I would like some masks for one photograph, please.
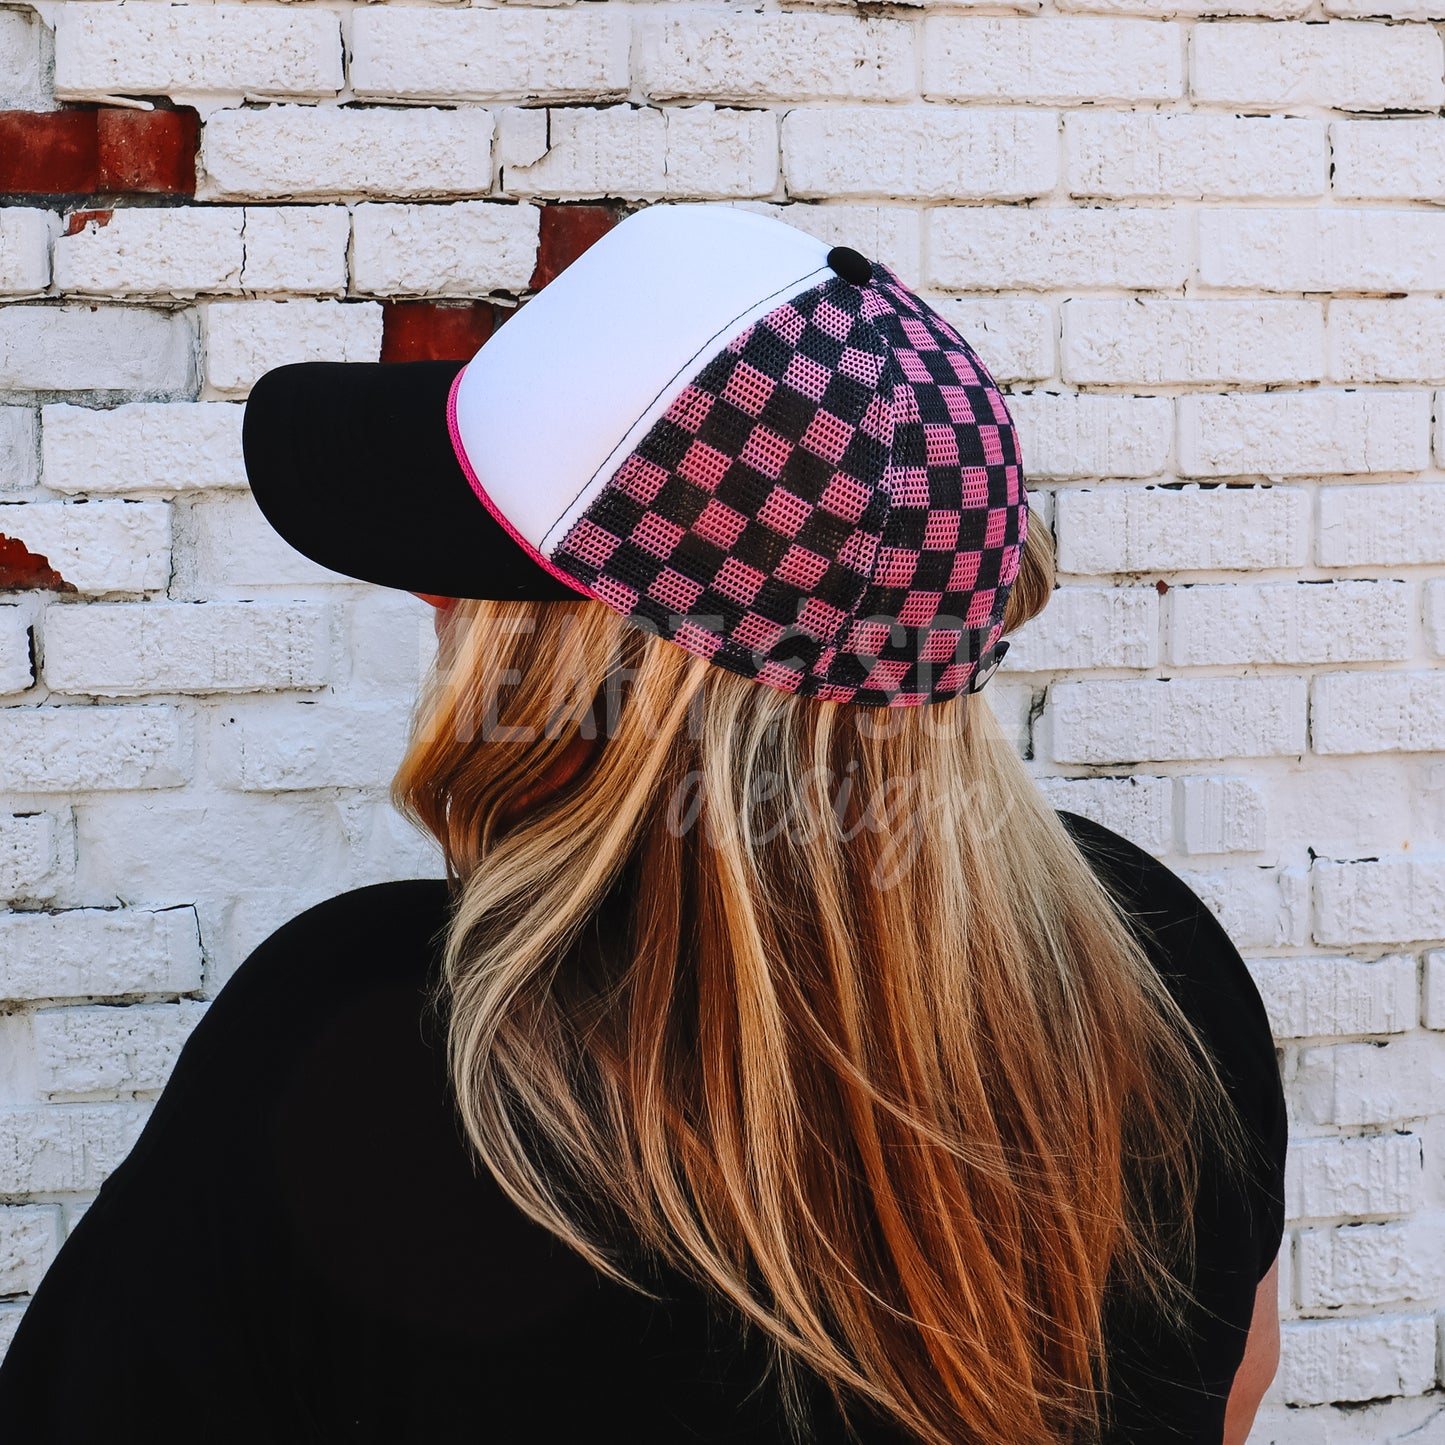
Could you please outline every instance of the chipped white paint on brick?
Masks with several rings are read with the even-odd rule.
[[[171,404],[132,403],[105,409],[59,404],[43,408],[43,478],[46,488],[59,493],[120,494],[244,488],[246,483],[241,447],[242,406],[229,403]]]
[[[540,210],[531,205],[462,202],[450,205],[362,204],[354,209],[353,280],[356,291],[369,296],[432,296],[473,297],[498,292],[516,292],[528,288],[536,263]]]
[[[109,907],[72,909],[42,913],[18,913],[0,916],[0,990],[11,1000],[138,994],[179,994],[199,989],[202,977],[202,958],[195,910],[187,907],[153,910]]]
[[[110,214],[68,224],[73,203],[27,198],[0,210],[0,504],[0,530],[47,554],[78,592],[0,597],[0,901],[0,1001],[19,1064],[0,1085],[0,1232],[0,1291],[29,1292],[88,1197],[125,1153],[190,1026],[252,945],[306,905],[375,878],[440,873],[438,855],[385,804],[413,694],[435,640],[423,605],[317,568],[272,533],[244,488],[240,402],[263,369],[292,359],[376,359],[389,304],[528,293],[543,207],[560,202],[706,201],[762,210],[883,261],[927,293],[1010,393],[1038,525],[1055,532],[1062,585],[983,697],[1053,803],[1111,826],[1179,871],[1247,953],[1281,1042],[1293,1111],[1283,1366],[1254,1445],[1370,1445],[1437,1432],[1436,1377],[1445,1053],[1445,404],[1445,146],[1438,0],[908,0],[863,14],[834,0],[755,5],[517,0],[463,8],[90,3],[47,11],[56,34],[23,7],[0,10],[0,108],[50,110],[63,98],[165,97],[202,114],[199,197],[101,198]],[[0,1350],[22,1309],[0,1304]]]
[[[333,96],[344,86],[340,29],[336,12],[322,9],[263,7],[224,4],[187,6],[99,4],[61,9],[56,16],[56,96],[70,100],[101,99],[114,95],[223,93],[260,97],[287,96]]]
[[[205,314],[207,383],[217,393],[243,395],[266,370],[299,361],[377,361],[382,337],[381,309],[373,303],[352,304],[317,300],[257,301],[211,303]]]

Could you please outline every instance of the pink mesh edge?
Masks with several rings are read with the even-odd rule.
[[[466,367],[457,373],[449,391],[447,409],[448,432],[457,461],[477,498],[513,541],[549,574],[583,597],[596,598],[596,594],[582,583],[559,569],[519,532],[494,503],[482,485],[468,459],[461,440],[456,415],[457,395]]]

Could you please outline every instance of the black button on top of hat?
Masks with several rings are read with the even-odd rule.
[[[872,279],[873,271],[871,263],[858,252],[848,247],[839,246],[831,249],[827,256],[827,263],[841,278],[855,285],[864,285]]]

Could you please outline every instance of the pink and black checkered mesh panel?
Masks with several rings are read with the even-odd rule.
[[[1027,502],[1015,433],[1001,394],[968,343],[876,262],[871,282],[860,286],[835,276],[766,314],[705,364],[571,527],[550,560],[622,614],[723,667],[795,693],[874,706],[933,703],[982,685],[1008,645],[1000,640],[1004,603],[1019,566],[1027,524]]]

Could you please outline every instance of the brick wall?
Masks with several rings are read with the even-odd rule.
[[[504,313],[633,205],[676,198],[775,208],[796,224],[884,259],[935,298],[1012,391],[1036,507],[1058,536],[1063,585],[987,693],[1055,803],[1096,816],[1172,864],[1218,912],[1256,972],[1279,1035],[1294,1110],[1283,1368],[1255,1440],[1336,1445],[1445,1439],[1437,1341],[1445,1274],[1445,392],[1445,0],[902,0],[768,0],[740,9],[694,0],[542,0],[486,6],[54,1],[0,9],[0,862],[0,1255],[0,1342],[88,1198],[127,1149],[189,1029],[250,946],[302,906],[367,880],[437,872],[437,858],[384,803],[429,634],[424,606],[311,566],[270,535],[244,488],[237,404],[263,370],[289,360],[469,355]]]

